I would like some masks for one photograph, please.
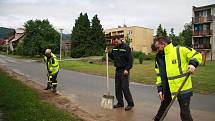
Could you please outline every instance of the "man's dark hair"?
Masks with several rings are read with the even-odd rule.
[[[167,37],[160,36],[160,37],[155,38],[155,43],[156,41],[160,42],[164,42],[168,44],[172,43],[171,42]]]
[[[153,52],[156,52],[157,50],[156,46],[155,48],[155,43],[154,41],[151,45],[151,48]]]

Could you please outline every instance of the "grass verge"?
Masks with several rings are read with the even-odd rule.
[[[208,94],[215,94],[215,61],[207,61],[205,67],[204,65],[200,65],[197,69],[193,76],[192,75],[193,87],[195,88],[193,88],[195,92],[203,93]]]
[[[13,79],[6,74],[0,70],[0,81],[1,79],[0,88],[0,108],[3,112],[3,120],[8,121],[75,121],[79,120],[73,117],[68,113],[48,104],[47,102],[41,101],[39,94],[32,89],[23,84],[19,81]]]
[[[61,67],[65,69],[77,71],[86,73],[98,75],[102,75],[102,76],[106,75],[106,65],[104,64],[98,64],[90,63],[82,61],[74,61],[68,60],[70,61],[62,61],[61,63]],[[154,71],[152,67],[154,67],[154,63],[151,61],[144,61],[143,64],[134,64],[134,65],[131,71],[131,75],[130,77],[132,81],[137,82],[151,84],[153,84],[154,79],[155,75]],[[115,72],[115,67],[112,65],[109,66],[109,71],[110,77],[114,78]]]

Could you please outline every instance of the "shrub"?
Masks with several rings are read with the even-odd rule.
[[[106,53],[104,51],[102,58],[102,62],[105,62],[106,60]]]
[[[140,55],[139,53],[139,63],[142,64],[143,63],[144,55],[142,52]]]
[[[143,52],[139,51],[133,51],[132,53],[133,57],[138,59],[141,54],[145,54]]]
[[[144,56],[144,60],[154,60],[156,56],[156,53],[149,53],[149,54]]]

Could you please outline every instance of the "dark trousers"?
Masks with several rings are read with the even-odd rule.
[[[190,111],[190,96],[185,98],[183,96],[183,98],[180,96],[178,96],[178,100],[180,107],[180,116],[182,121],[193,121]],[[171,96],[171,94],[166,94],[165,97],[166,98],[162,101],[159,109],[156,116],[155,115],[154,121],[159,121],[159,120],[162,116],[162,115],[167,107],[170,103],[172,99]]]
[[[57,80],[58,72],[54,74],[53,74],[50,79],[50,82],[47,82],[54,87],[57,87]]]
[[[129,85],[129,75],[125,76],[124,73],[124,69],[116,69],[115,78],[115,90],[116,96],[118,103],[119,104],[123,104],[124,106],[123,97],[123,93],[124,95],[124,96],[129,106],[134,106],[134,104],[132,96],[130,92]]]

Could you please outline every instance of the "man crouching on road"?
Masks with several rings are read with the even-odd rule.
[[[123,93],[128,104],[126,108],[124,109],[127,111],[131,110],[134,106],[134,102],[133,101],[132,96],[129,89],[129,72],[132,67],[133,61],[132,55],[131,52],[131,48],[127,45],[122,42],[119,37],[117,37],[115,38],[115,42],[116,46],[112,49],[112,52],[107,55],[114,61],[114,66],[116,67],[115,78],[115,89],[116,97],[118,102],[115,106],[114,104],[114,108],[117,108],[124,107],[123,97]],[[107,53],[107,50],[106,51]]]
[[[178,47],[174,47],[172,43],[166,38],[162,37],[158,37],[155,42],[155,47],[157,50],[157,54],[155,60],[155,70],[157,74],[157,81],[156,81],[158,92],[161,102],[161,104],[156,116],[154,117],[154,121],[159,121],[168,105],[169,105],[172,99],[172,95],[173,97],[177,92],[181,84],[184,80],[188,73],[193,73],[198,65],[201,63],[202,59],[202,55],[193,49],[191,48],[176,46]],[[192,83],[191,78],[190,76],[180,92],[178,97],[177,97],[180,107],[180,116],[182,121],[193,121],[190,111],[190,104],[191,96],[193,95],[192,90]]]
[[[47,87],[43,90],[47,90],[53,88],[52,92],[55,93],[56,93],[57,81],[57,77],[59,70],[59,64],[57,58],[51,51],[51,49],[46,49],[45,52],[44,61],[45,61],[48,73],[47,76],[48,76],[48,80]]]

